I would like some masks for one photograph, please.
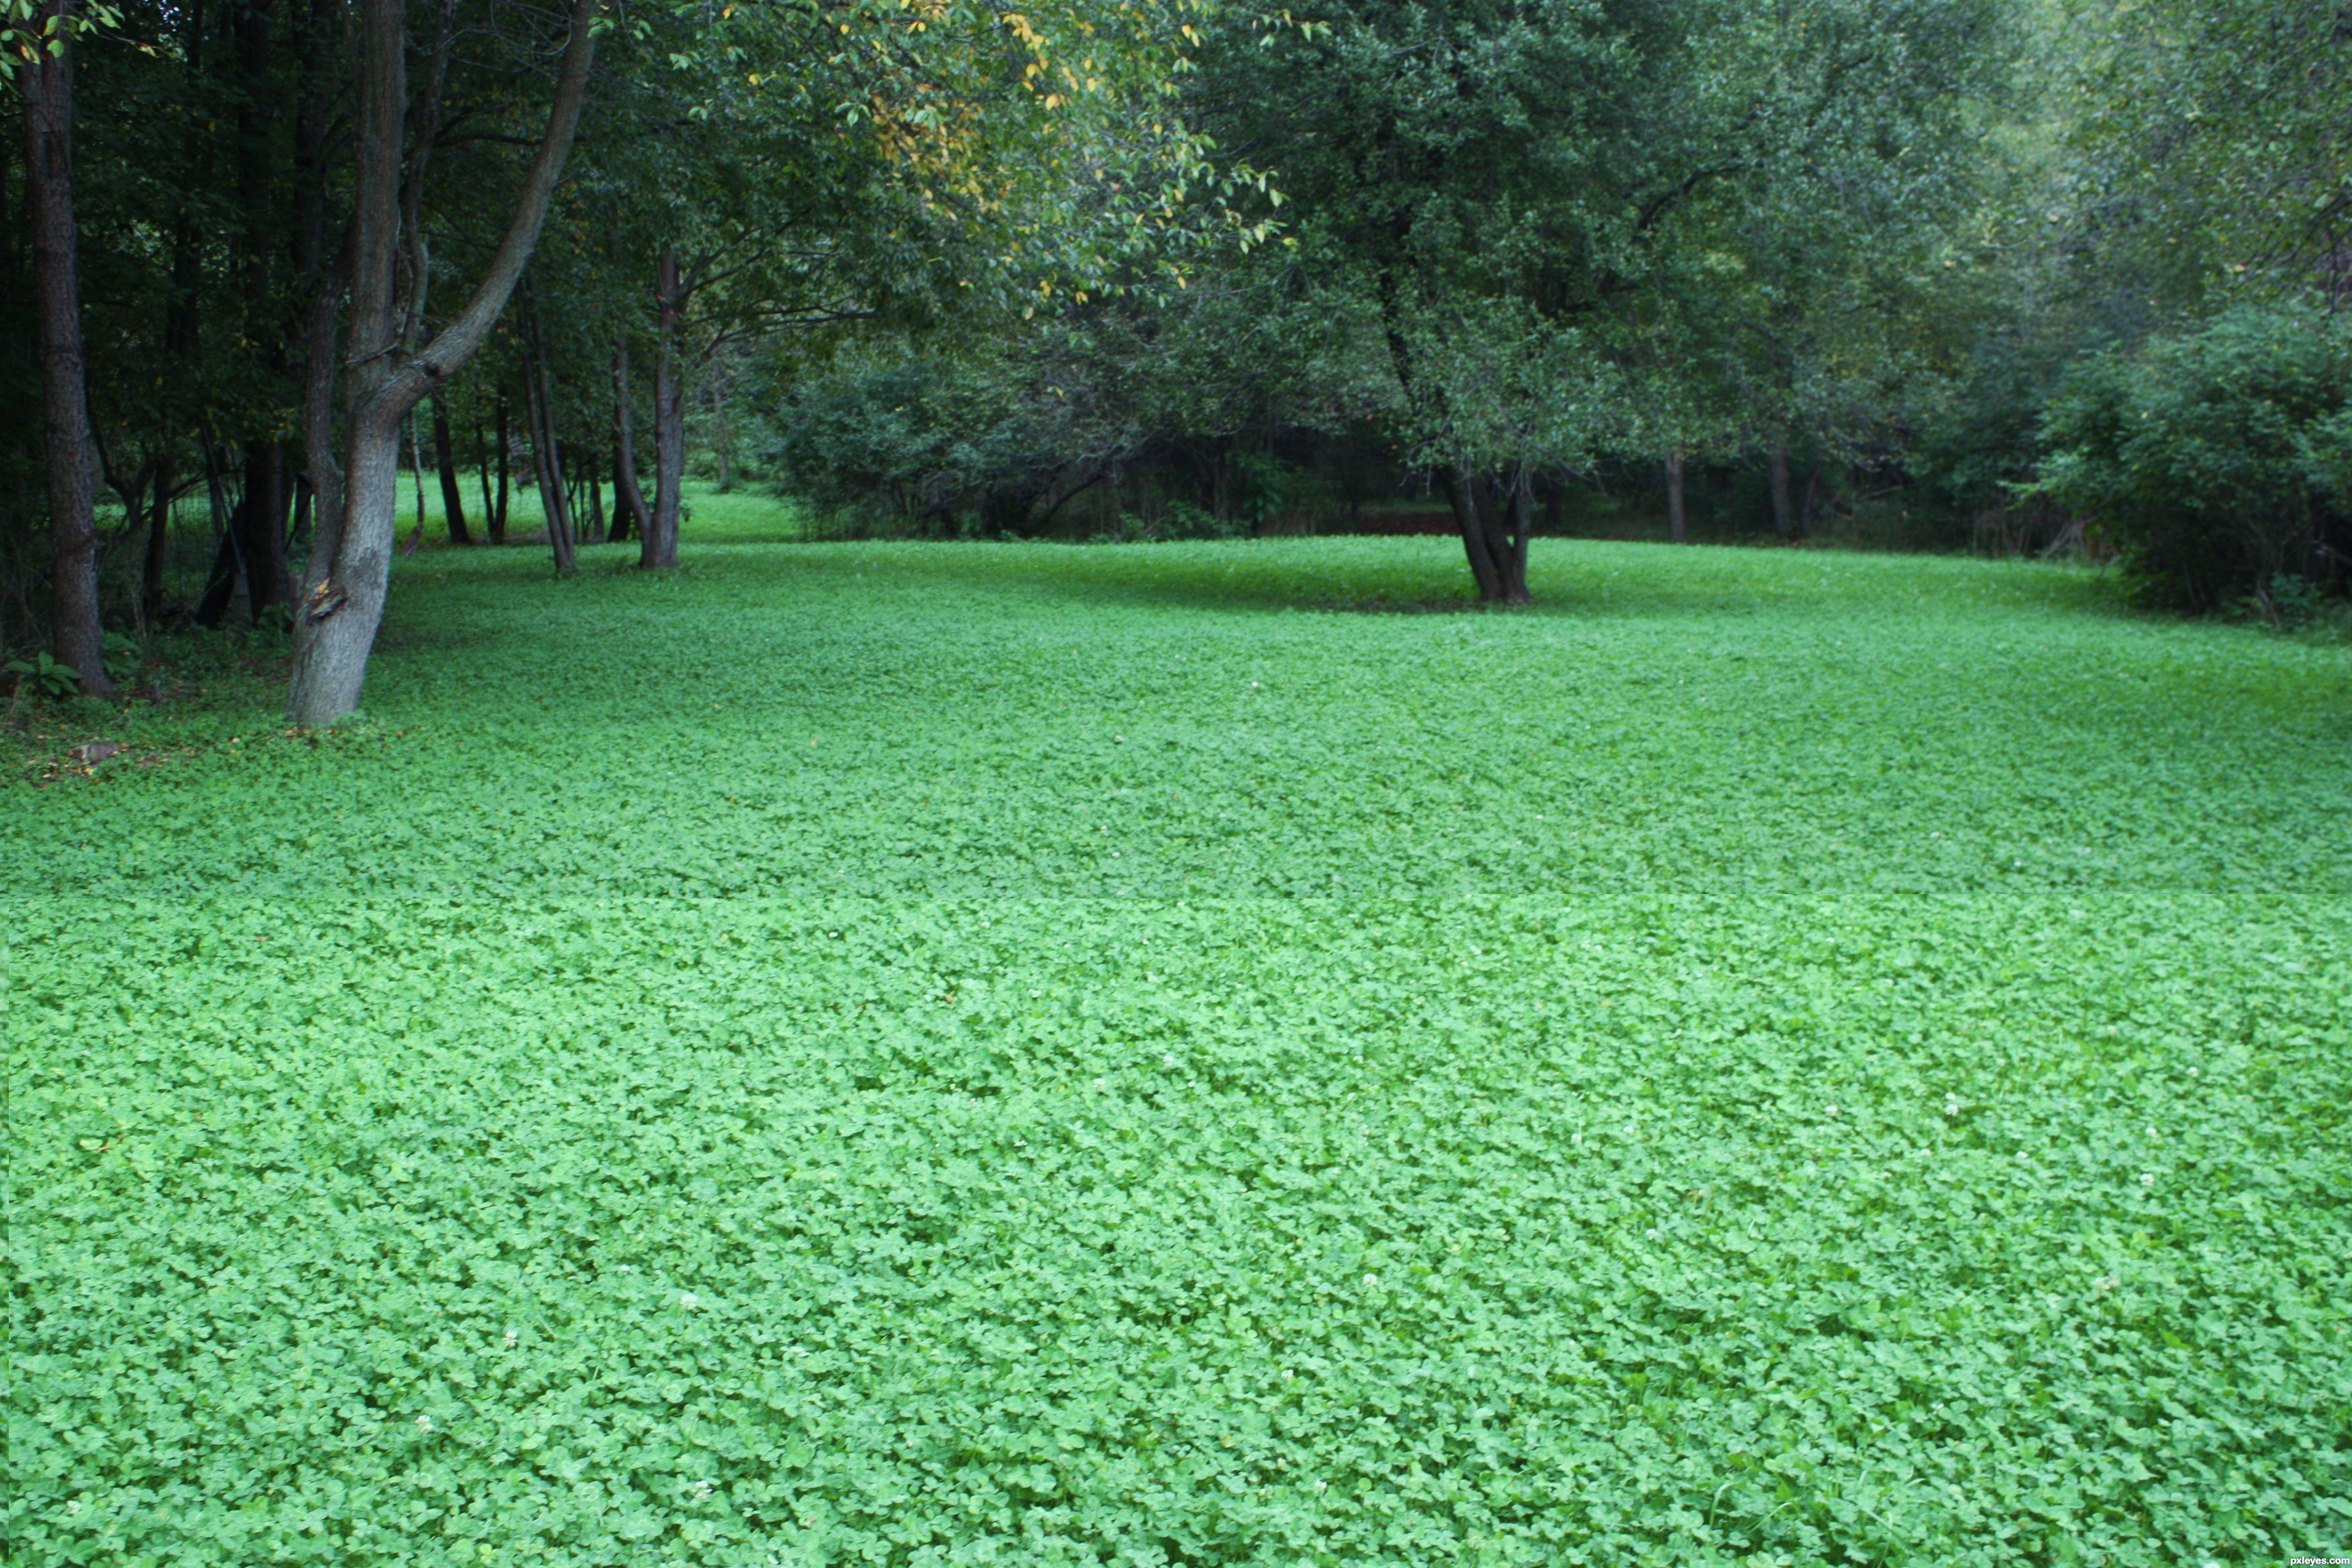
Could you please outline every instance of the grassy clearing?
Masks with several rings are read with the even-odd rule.
[[[14,1560],[28,1563],[2258,1563],[2352,1547],[2346,1061],[2352,1057],[2352,653],[2119,614],[2093,575],[1954,561],[1559,543],[1538,549],[1536,614],[1387,614],[1460,595],[1452,547],[1412,538],[1148,547],[701,544],[675,578],[638,579],[617,546],[560,583],[533,552],[428,552],[404,565],[362,724],[317,743],[278,734],[248,674],[182,708],[112,722],[132,751],[89,781],[11,792],[0,819],[12,1081]]]

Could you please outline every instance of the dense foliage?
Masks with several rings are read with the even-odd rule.
[[[2340,584],[2352,566],[2352,321],[2304,310],[2240,309],[2196,333],[2153,341],[2133,355],[2112,354],[2087,361],[2070,373],[2049,405],[2042,437],[2051,451],[2042,489],[2065,504],[2094,515],[2123,548],[2126,563],[2155,592],[2198,608],[2212,608],[2236,595],[2254,594],[2274,610],[2278,596]]]
[[[1109,550],[987,545],[696,546],[682,574],[624,575],[614,547],[563,581],[519,552],[427,552],[402,569],[365,723],[313,737],[280,733],[266,683],[182,648],[183,701],[102,721],[121,754],[73,765],[59,732],[0,823],[10,1081],[11,1561],[30,1564],[1307,1563],[2259,1563],[2340,1542],[2352,1478],[2346,1097],[2352,668],[2342,647],[2126,616],[2105,580],[2051,566],[1539,542],[1533,614],[1379,614],[1463,604],[1445,542],[1291,540]]]

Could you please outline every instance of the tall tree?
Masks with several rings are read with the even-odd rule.
[[[47,0],[17,26],[8,43],[24,110],[29,211],[51,539],[54,557],[54,640],[58,660],[77,671],[85,693],[102,694],[111,689],[105,668],[98,577],[98,545],[80,299],[72,154],[74,37],[80,25],[72,0]]]
[[[1626,325],[1698,258],[1737,273],[1770,218],[1838,198],[1839,181],[1859,168],[1918,169],[1948,161],[1965,94],[1994,41],[1996,0],[1794,0],[1768,9],[1726,0],[1326,0],[1296,14],[1306,25],[1268,35],[1228,27],[1203,76],[1202,101],[1223,143],[1248,146],[1292,197],[1301,267],[1385,344],[1400,395],[1398,436],[1443,479],[1483,599],[1524,600],[1532,473],[1615,448],[1656,449],[1623,381],[1643,345]]]
[[[383,606],[396,527],[400,437],[405,415],[473,356],[502,312],[531,255],[576,130],[595,43],[594,24],[603,0],[574,0],[546,125],[504,236],[461,313],[413,355],[401,349],[402,124],[407,107],[405,0],[362,0],[359,13],[359,95],[347,394],[343,503],[338,515],[320,513],[299,615],[287,713],[297,725],[326,724],[356,708]]]

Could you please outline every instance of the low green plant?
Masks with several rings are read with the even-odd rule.
[[[79,690],[80,675],[74,667],[58,660],[44,649],[26,658],[11,659],[5,667],[5,672],[16,677],[19,690],[29,689],[47,697],[60,698],[76,694]]]
[[[131,680],[140,673],[143,661],[142,649],[137,641],[120,633],[106,633],[102,642],[106,671],[110,681],[119,685]]]
[[[122,713],[110,732],[155,764],[11,795],[0,817],[0,1037],[8,1050],[11,1565],[479,1564],[1666,1564],[2250,1565],[2330,1549],[2352,1489],[2350,1117],[2351,648],[2126,613],[2098,574],[2020,563],[1537,541],[1528,612],[1470,610],[1450,539],[1259,540],[1099,550],[1038,544],[695,545],[681,574],[549,576],[539,551],[426,552],[401,563],[361,726],[288,737],[258,682]]]

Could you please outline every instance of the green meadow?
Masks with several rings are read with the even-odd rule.
[[[426,551],[400,564],[361,717],[325,734],[285,731],[267,634],[175,647],[164,701],[42,718],[0,800],[0,946],[9,1057],[10,1563],[31,1564],[2240,1564],[2352,1552],[2352,647],[2135,614],[2095,572],[1956,559],[1538,541],[1530,612],[1479,613],[1452,541],[1300,539],[1150,546],[798,542],[788,513],[705,496],[673,576],[635,574],[634,546],[593,547],[567,581],[535,550]],[[81,769],[64,746],[100,737],[125,750]]]

